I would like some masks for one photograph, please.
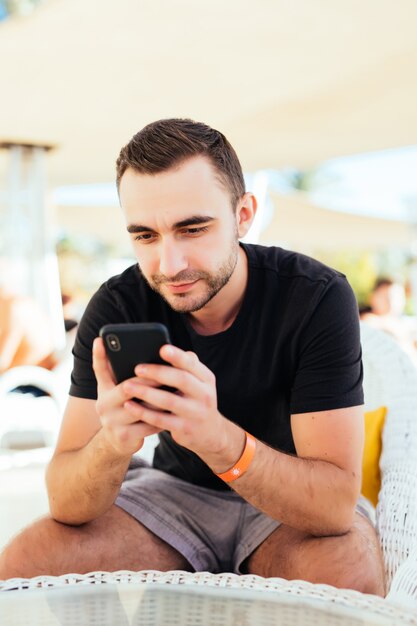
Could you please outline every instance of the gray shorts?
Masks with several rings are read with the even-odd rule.
[[[229,572],[240,574],[242,564],[270,534],[280,526],[280,522],[269,517],[248,503],[233,491],[222,492],[191,484],[152,467],[140,459],[135,460],[125,478],[115,503],[135,518],[148,529],[183,555],[196,571],[207,571],[212,573]],[[361,496],[355,509],[375,524],[374,509],[370,502]]]

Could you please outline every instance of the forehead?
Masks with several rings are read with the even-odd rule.
[[[186,212],[190,210],[194,213],[200,209],[205,210],[209,207],[217,206],[221,208],[230,205],[230,195],[221,181],[213,166],[207,158],[199,156],[187,160],[177,166],[166,171],[155,174],[143,174],[136,171],[132,168],[128,168],[123,175],[120,182],[119,193],[121,206],[127,214],[140,211],[153,214],[162,211],[178,212],[178,210]]]

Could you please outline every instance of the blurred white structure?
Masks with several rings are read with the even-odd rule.
[[[247,243],[260,243],[261,234],[268,226],[272,219],[273,213],[273,208],[269,194],[269,179],[268,172],[261,170],[253,174],[245,175],[245,185],[247,190],[253,193],[257,201],[257,211],[251,227],[247,235],[241,240]]]
[[[42,308],[52,320],[55,349],[59,351],[65,346],[65,335],[57,259],[51,233],[51,223],[46,196],[45,155],[53,146],[0,141],[0,148],[8,150],[9,162],[8,174],[1,220],[3,237],[0,247],[0,252],[6,261],[2,271],[8,274],[2,278],[10,283],[16,292],[31,296]]]
[[[14,18],[1,22],[0,57],[3,61],[0,136],[47,141],[62,146],[49,158],[48,173],[52,186],[106,182],[114,179],[114,163],[121,146],[145,124],[163,117],[189,117],[203,121],[222,131],[235,147],[245,171],[294,167],[305,171],[333,157],[409,145],[417,142],[417,81],[413,80],[417,65],[417,3],[413,0],[397,2],[333,0],[308,1],[260,0],[255,4],[238,0],[213,0],[203,3],[187,0],[180,2],[121,0],[77,0],[58,2],[49,0],[26,18]]]

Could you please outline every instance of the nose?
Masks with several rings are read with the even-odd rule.
[[[188,268],[188,263],[183,250],[182,250],[180,245],[176,242],[166,238],[162,243],[161,241],[159,267],[160,273],[169,278],[175,277],[178,273]]]

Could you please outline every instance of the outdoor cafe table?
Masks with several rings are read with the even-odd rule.
[[[277,582],[264,590],[240,587],[218,587],[209,585],[141,582],[102,582],[95,584],[82,584],[82,577],[78,584],[43,586],[32,586],[28,589],[13,587],[12,581],[7,591],[0,593],[0,626],[223,626],[396,626],[417,624],[417,614],[411,608],[395,606],[380,598],[351,591],[345,592],[324,586],[316,586],[300,582],[299,589],[297,581],[278,581],[282,579],[263,579]]]

